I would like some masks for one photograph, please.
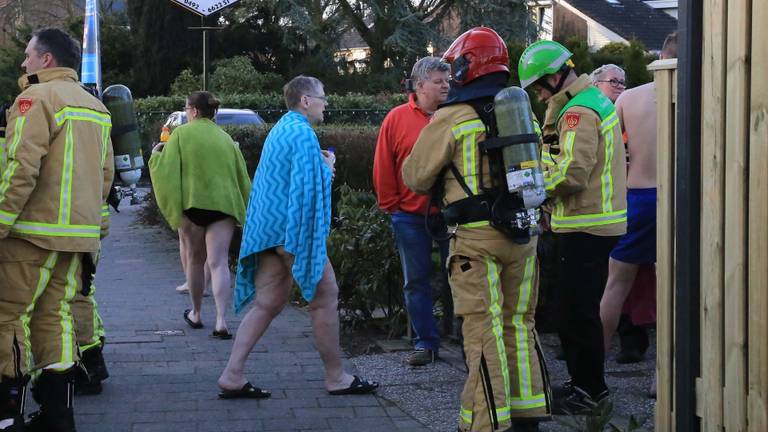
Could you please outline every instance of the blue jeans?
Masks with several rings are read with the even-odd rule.
[[[431,260],[433,239],[425,226],[425,216],[401,211],[392,214],[392,225],[404,275],[404,295],[405,303],[415,334],[415,347],[434,350],[438,350],[440,342],[440,335],[433,314],[433,300],[431,282],[431,277],[433,264]],[[439,241],[443,269],[447,255],[448,241]],[[445,226],[440,217],[430,216],[431,224],[435,227]],[[437,232],[445,232],[438,230],[433,230]]]

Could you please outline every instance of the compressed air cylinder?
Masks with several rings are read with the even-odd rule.
[[[523,200],[525,208],[530,209],[538,207],[544,202],[546,195],[539,151],[538,140],[506,146],[502,150],[503,160],[506,172],[506,179],[509,192],[518,194]],[[495,114],[499,137],[508,137],[518,135],[535,135],[531,106],[527,93],[521,88],[513,86],[504,89],[495,96]]]
[[[102,98],[104,104],[110,112],[112,117],[112,130],[111,135],[114,153],[115,170],[126,187],[135,187],[141,176],[141,171],[144,166],[143,157],[141,151],[141,142],[130,90],[125,85],[113,85],[104,90]]]

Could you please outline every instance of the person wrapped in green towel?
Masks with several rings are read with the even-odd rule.
[[[221,102],[208,92],[194,92],[186,100],[185,111],[189,122],[175,129],[167,142],[158,144],[153,150],[149,163],[154,193],[161,212],[172,228],[180,230],[187,262],[185,271],[192,307],[184,312],[183,317],[189,326],[195,329],[203,327],[200,313],[205,281],[204,270],[206,259],[210,269],[214,298],[216,306],[216,324],[212,336],[224,339],[231,339],[224,317],[231,295],[228,251],[236,223],[243,224],[250,188],[250,181],[244,159],[239,149],[228,134],[212,121]]]

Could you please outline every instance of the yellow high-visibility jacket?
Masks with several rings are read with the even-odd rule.
[[[486,132],[485,126],[470,104],[456,104],[441,108],[434,113],[429,124],[422,130],[412,151],[403,164],[403,181],[410,189],[419,194],[428,194],[443,170],[452,161],[475,196],[481,194],[480,184],[490,185],[488,158],[482,158],[483,164],[482,170],[483,178],[479,178],[481,156],[477,143],[485,140]],[[445,195],[443,204],[446,205],[468,197],[451,171],[445,171]]]
[[[553,232],[582,232],[602,236],[617,236],[626,233],[627,208],[626,197],[626,159],[620,124],[613,103],[592,85],[587,75],[583,75],[574,82],[549,99],[543,130],[544,143],[542,157],[547,195],[553,198],[551,225]]]
[[[9,111],[5,143],[0,146],[0,239],[10,236],[24,239],[44,249],[67,252],[97,252],[108,225],[109,216],[105,202],[110,189],[114,173],[113,151],[110,138],[111,122],[109,113],[101,102],[80,87],[76,71],[68,68],[51,68],[20,77],[19,84],[23,91],[17,98]]]

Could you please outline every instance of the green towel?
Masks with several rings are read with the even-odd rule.
[[[183,210],[194,208],[218,211],[232,216],[241,224],[243,223],[250,189],[250,180],[243,156],[228,134],[209,119],[201,118],[176,128],[161,152],[153,152],[149,161],[149,165],[153,188],[159,209],[172,228],[176,229],[180,226]]]

